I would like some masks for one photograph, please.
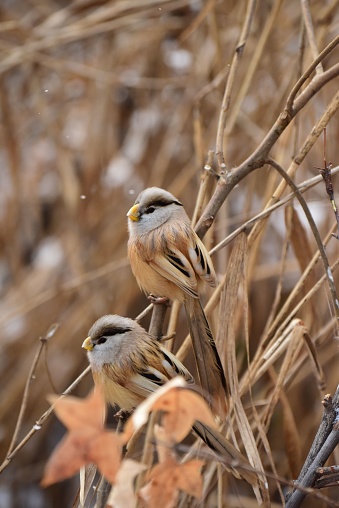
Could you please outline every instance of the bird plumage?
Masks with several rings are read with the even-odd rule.
[[[145,329],[131,319],[115,315],[106,315],[96,321],[89,331],[89,337],[84,341],[83,346],[88,352],[88,358],[90,362],[95,382],[101,386],[106,399],[112,406],[117,405],[124,409],[132,409],[160,386],[177,375],[181,375],[189,384],[194,383],[194,379],[189,372],[175,356],[147,333]]]
[[[195,382],[191,374],[177,358],[152,337],[137,323],[131,319],[115,315],[106,315],[97,320],[91,328],[82,346],[86,350],[95,383],[102,389],[107,402],[113,406],[117,405],[123,410],[132,410],[149,395],[175,376],[179,375],[183,377],[189,385],[193,386]],[[229,467],[237,478],[241,476],[250,483],[256,483],[256,476],[250,471],[251,467],[242,454],[218,431],[210,428],[200,422],[195,422],[193,429],[218,456],[228,469],[229,461],[235,461],[236,465]]]
[[[190,221],[181,203],[170,193],[162,189],[152,187],[143,191],[127,214],[129,231],[128,254],[132,270],[140,287],[147,293],[160,297],[165,297],[183,302],[185,307],[198,369],[198,373],[203,390],[211,395],[221,414],[226,412],[226,382],[221,363],[214,340],[199,298],[200,287],[206,282],[212,286],[216,286],[216,277],[211,259],[205,247],[192,228]]]

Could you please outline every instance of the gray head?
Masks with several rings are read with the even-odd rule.
[[[188,220],[186,213],[181,202],[170,193],[163,189],[155,187],[150,187],[140,193],[133,207],[128,211],[127,215],[129,218],[128,225],[130,233],[131,233],[137,229],[139,234],[146,233],[162,225],[170,219],[178,216],[183,220]]]
[[[126,341],[130,342],[134,333],[140,334],[145,333],[145,330],[133,320],[128,318],[116,315],[105,315],[97,320],[90,329],[87,337],[81,346],[87,350],[89,360],[93,368],[100,368],[103,364],[114,363],[117,356],[123,354],[123,350],[126,345]]]

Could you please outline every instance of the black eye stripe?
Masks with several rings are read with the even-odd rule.
[[[104,337],[108,337],[113,336],[119,334],[123,334],[132,330],[131,328],[125,327],[127,328],[119,327],[112,327],[104,330],[101,334],[101,338]]]
[[[146,207],[146,211],[151,208],[154,207],[163,207],[168,206],[174,203],[175,204],[176,204],[179,206],[183,206],[179,201],[175,200],[170,201],[164,200],[159,199],[152,202]]]

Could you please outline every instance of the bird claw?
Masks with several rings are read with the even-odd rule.
[[[170,304],[170,300],[166,297],[157,297],[151,294],[148,297],[149,300],[155,305],[159,305],[159,304],[168,306],[169,308]]]
[[[176,335],[176,332],[173,332],[172,334],[165,336],[161,336],[158,340],[160,341],[158,342],[163,342],[174,339]]]
[[[121,420],[126,421],[133,412],[133,410],[120,409],[120,410],[115,413],[114,416],[116,419],[120,419]]]

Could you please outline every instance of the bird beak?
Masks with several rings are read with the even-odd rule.
[[[139,206],[138,204],[134,204],[130,209],[127,214],[127,217],[133,221],[138,221],[140,217]]]
[[[82,345],[82,348],[86,349],[88,351],[92,351],[94,347],[94,343],[93,343],[91,338],[89,335],[84,341]]]

